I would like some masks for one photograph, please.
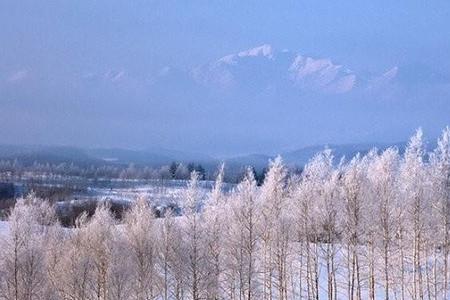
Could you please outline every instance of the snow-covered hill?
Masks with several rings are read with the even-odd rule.
[[[355,89],[358,84],[367,85],[367,80],[363,79],[350,69],[327,58],[316,58],[308,56],[289,50],[278,50],[268,44],[260,46],[225,56],[217,60],[198,67],[192,70],[192,75],[197,82],[208,85],[225,89],[234,87],[267,89],[275,87],[290,87],[301,91],[331,94],[347,93]],[[394,71],[374,77],[372,81],[378,79],[391,80],[395,75]]]

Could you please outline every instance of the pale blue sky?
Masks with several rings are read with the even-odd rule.
[[[116,147],[139,148],[154,146],[216,154],[268,152],[320,143],[383,142],[406,140],[415,127],[422,126],[427,134],[434,137],[450,120],[450,1],[444,1],[212,1],[113,1],[32,1],[2,0],[0,5],[0,132],[2,143],[23,144],[61,144],[94,147]],[[228,90],[200,84],[192,79],[192,69],[213,63],[225,55],[236,53],[268,43],[279,54],[285,49],[314,58],[327,58],[357,74],[356,90],[340,95],[306,94],[301,90],[284,90],[272,72],[282,62],[276,61],[268,67],[264,64],[242,63],[252,66],[243,73],[232,74],[241,81],[238,89]],[[395,67],[399,68],[394,80],[374,91],[367,87],[376,78]],[[262,84],[254,78],[266,73]]]

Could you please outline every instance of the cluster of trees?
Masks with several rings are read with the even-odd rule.
[[[106,206],[99,206],[92,218],[80,217],[73,229],[61,229],[49,204],[32,197],[19,201],[9,217],[10,231],[4,237],[0,251],[0,297],[4,299],[296,299],[430,299],[449,299],[450,203],[450,129],[445,129],[433,153],[425,153],[421,131],[412,137],[404,154],[400,155],[397,149],[391,148],[380,153],[374,150],[362,157],[357,156],[349,161],[334,162],[332,153],[327,150],[316,155],[298,176],[289,176],[279,157],[271,163],[262,184],[259,188],[252,171],[248,171],[239,185],[231,192],[223,193],[223,167],[219,173],[215,186],[205,202],[199,201],[198,174],[193,172],[182,204],[183,215],[176,217],[168,213],[162,218],[155,218],[145,198],[136,202],[119,225]]]
[[[206,174],[205,170],[201,164],[188,163],[186,167],[183,163],[172,162],[169,168],[169,172],[171,179],[188,179],[190,175],[193,171],[197,172],[199,175],[200,179],[205,179]]]
[[[190,163],[186,164],[174,162],[168,165],[164,165],[156,167],[132,164],[128,165],[122,165],[116,164],[83,166],[72,163],[57,163],[59,164],[33,162],[33,164],[26,165],[21,163],[17,160],[0,160],[0,180],[7,181],[15,178],[26,177],[38,177],[42,175],[46,177],[57,176],[72,176],[96,179],[100,178],[119,179],[189,179],[191,171],[195,171],[199,173],[203,179],[210,179],[204,167],[199,164]]]

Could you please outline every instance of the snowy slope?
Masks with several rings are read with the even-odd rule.
[[[217,60],[198,67],[192,71],[192,75],[197,82],[224,89],[236,87],[251,87],[265,89],[275,86],[280,87],[289,87],[302,91],[332,94],[346,93],[356,89],[357,83],[364,84],[369,84],[350,69],[334,62],[328,58],[315,58],[288,50],[276,50],[271,45],[265,44],[260,46],[225,56]],[[382,76],[385,81],[392,80],[395,76],[395,72],[390,72],[374,78],[380,81]]]

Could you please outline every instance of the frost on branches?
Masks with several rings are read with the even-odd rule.
[[[450,128],[443,131],[434,151],[426,153],[421,130],[412,137],[404,153],[393,147],[380,152],[375,149],[364,156],[358,155],[348,161],[337,161],[329,149],[319,153],[307,164],[299,175],[291,173],[279,157],[271,162],[263,184],[259,188],[250,168],[232,191],[223,191],[224,166],[219,169],[217,181],[207,198],[201,197],[198,185],[199,175],[193,171],[182,202],[182,216],[167,210],[162,218],[157,218],[145,198],[138,199],[120,222],[114,218],[106,204],[99,205],[94,216],[81,215],[74,228],[64,228],[57,222],[52,206],[32,195],[18,201],[1,233],[0,262],[0,300],[64,299],[82,300],[95,299],[165,299],[260,299],[269,300],[308,299],[401,299],[449,299],[450,209]]]

